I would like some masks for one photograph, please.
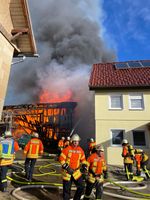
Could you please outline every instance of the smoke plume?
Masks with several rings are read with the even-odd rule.
[[[40,57],[38,58],[26,59],[24,63],[16,65],[12,67],[7,96],[6,104],[13,104],[32,103],[39,102],[41,92],[45,90],[52,94],[57,92],[58,95],[63,96],[69,89],[73,92],[70,100],[78,102],[78,113],[76,121],[81,119],[76,131],[81,132],[78,134],[83,135],[90,136],[94,134],[94,111],[93,92],[89,91],[88,84],[92,63],[112,61],[115,59],[114,51],[110,50],[107,46],[106,42],[104,42],[101,35],[102,27],[101,23],[103,18],[102,6],[100,0],[42,0],[30,0],[29,4],[34,33],[38,50]]]

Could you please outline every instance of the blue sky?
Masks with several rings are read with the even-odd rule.
[[[136,60],[146,59],[150,59],[150,41],[149,43],[150,37],[150,1],[146,0],[103,0],[103,5],[102,3],[103,11],[103,26],[104,28],[103,35],[108,44],[111,48],[115,48],[117,52],[117,60],[119,61]]]

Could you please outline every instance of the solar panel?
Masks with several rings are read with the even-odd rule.
[[[145,67],[150,67],[150,61],[140,61],[144,68]]]
[[[118,69],[124,69],[128,68],[128,67],[127,63],[123,62],[121,63],[115,63],[115,67]]]
[[[150,67],[150,60],[148,61],[143,61],[145,60],[141,61],[132,61],[116,63],[115,64],[116,69],[122,69],[137,68]]]
[[[131,61],[128,62],[129,68],[141,68],[142,66],[140,62],[138,61],[134,61],[130,62]]]

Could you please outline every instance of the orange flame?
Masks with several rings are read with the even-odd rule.
[[[64,94],[59,94],[55,92],[51,93],[47,90],[44,90],[42,94],[40,96],[40,103],[48,103],[46,102],[52,103],[67,102],[72,100],[72,92],[73,91],[69,90]]]

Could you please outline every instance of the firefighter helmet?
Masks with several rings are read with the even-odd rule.
[[[135,153],[138,154],[139,153],[143,153],[143,149],[135,149]]]
[[[11,137],[12,135],[11,131],[5,131],[5,137]]]
[[[122,142],[122,144],[128,144],[128,140],[127,139],[123,139]]]
[[[94,142],[94,139],[92,138],[90,138],[90,142]]]
[[[34,132],[33,134],[33,138],[34,137],[38,138],[39,136],[40,135],[36,132]]]
[[[67,138],[68,142],[70,139],[69,135]]]
[[[96,145],[96,150],[99,151],[104,152],[104,149],[102,145]]]
[[[80,141],[80,138],[78,134],[74,134],[71,138],[71,141]]]

